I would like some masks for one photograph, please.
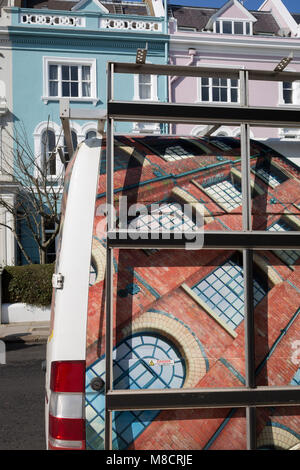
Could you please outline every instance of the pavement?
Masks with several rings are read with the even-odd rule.
[[[14,323],[4,324],[0,324],[0,340],[7,342],[36,343],[46,343],[49,335],[50,326],[50,322],[38,322],[34,322]]]

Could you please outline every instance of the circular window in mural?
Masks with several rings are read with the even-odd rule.
[[[114,352],[114,385],[116,389],[141,388],[153,388],[157,389],[170,388],[182,388],[185,377],[185,362],[177,348],[167,340],[158,335],[144,333],[135,335],[125,340],[118,346]]]
[[[177,348],[164,337],[148,332],[134,335],[122,341],[113,352],[113,363],[114,389],[154,389],[181,388],[185,380],[185,362]],[[87,449],[104,449],[104,429],[105,400],[103,387],[98,393],[91,388],[95,377],[105,382],[105,357],[103,356],[87,369],[86,412]],[[142,432],[148,427],[158,414],[160,410],[141,410],[137,411],[113,412],[112,430],[113,434],[113,449],[119,450],[127,449]]]

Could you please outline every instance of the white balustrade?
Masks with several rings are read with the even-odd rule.
[[[100,29],[118,30],[122,30],[139,31],[143,32],[147,31],[162,32],[162,23],[157,21],[137,20],[115,19],[100,19]]]
[[[85,27],[85,19],[81,17],[70,16],[66,16],[43,14],[20,14],[20,23],[24,24],[28,24],[32,25],[33,24],[47,26],[53,26],[74,27]]]
[[[21,13],[19,22],[22,24],[35,25],[50,26],[73,27],[85,27],[86,23],[85,18],[81,17],[64,15],[36,14],[31,14]],[[145,32],[162,32],[162,22],[150,20],[129,20],[120,18],[110,19],[105,19],[101,18],[99,25],[100,29]]]

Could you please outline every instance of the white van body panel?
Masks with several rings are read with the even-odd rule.
[[[46,384],[47,403],[50,399],[50,377],[51,361],[85,360],[86,354],[86,333],[88,298],[92,239],[96,195],[100,160],[100,156],[102,140],[97,137],[84,142],[79,146],[70,181],[68,192],[68,200],[64,220],[60,254],[56,271],[63,275],[63,289],[56,289],[55,296],[55,313],[53,327],[48,340],[47,349]],[[48,443],[48,408],[46,404],[46,438]]]

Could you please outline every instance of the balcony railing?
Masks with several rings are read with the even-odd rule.
[[[118,16],[114,14],[114,18],[108,17],[102,17],[99,19],[98,28],[102,30],[111,31],[124,31],[139,32],[143,33],[147,32],[156,33],[162,33],[164,29],[163,26],[164,22],[162,18],[156,19],[148,19],[144,17],[138,18],[136,16],[130,17],[123,15]],[[77,28],[90,28],[84,16],[71,14],[57,14],[28,12],[28,10],[25,12],[21,12],[19,16],[19,24],[26,25],[34,25],[46,27]]]
[[[152,31],[153,32],[162,32],[162,24],[163,24],[161,20],[150,20],[140,19],[142,20],[134,19],[126,19],[123,17],[118,18],[101,18],[99,25],[100,29],[119,30],[125,31],[146,32]]]
[[[74,27],[85,27],[86,25],[85,18],[77,16],[69,15],[64,15],[38,14],[23,14],[23,12],[20,16],[20,23],[23,24],[37,25],[48,26]]]

